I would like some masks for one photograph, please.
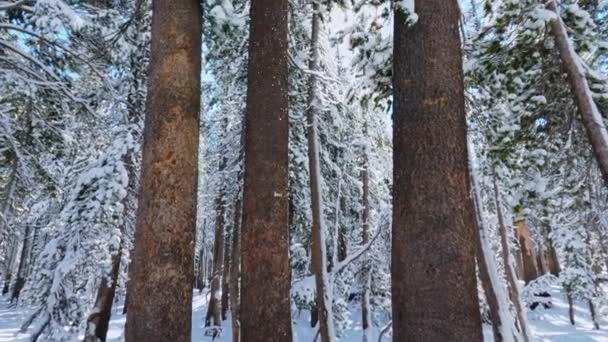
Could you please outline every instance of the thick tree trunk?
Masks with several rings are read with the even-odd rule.
[[[516,326],[525,342],[529,341],[529,331],[527,326],[527,322],[519,294],[519,289],[510,259],[507,229],[505,224],[502,206],[500,199],[500,194],[496,177],[494,177],[493,182],[494,193],[497,213],[499,236],[500,234],[501,250],[501,256],[505,271],[505,276],[509,293],[509,296],[515,308],[517,326]]]
[[[84,342],[96,342],[100,341],[105,342],[106,340],[115,292],[117,285],[120,267],[120,262],[122,254],[121,248],[120,247],[116,254],[112,256],[112,262],[111,279],[103,278],[98,291],[95,305],[87,320]]]
[[[456,0],[428,0],[415,2],[419,20],[413,27],[409,27],[402,13],[397,11],[394,21],[394,115],[394,195],[392,263],[393,331],[395,341],[427,340],[432,341],[482,341],[482,335],[476,283],[474,213],[469,190],[469,184],[461,43],[459,29],[460,11]]]
[[[211,282],[210,295],[205,322],[205,327],[214,326],[221,326],[222,319],[221,312],[221,297],[220,292],[222,272],[222,264],[224,257],[224,195],[222,189],[216,203],[216,211],[215,234],[214,238],[212,278]],[[219,173],[223,173],[226,163],[226,158],[223,158],[220,164]]]
[[[231,268],[230,275],[230,301],[232,321],[232,342],[240,342],[240,317],[239,313],[240,307],[239,298],[240,256],[240,234],[241,212],[242,203],[240,196],[236,202],[233,234],[231,255],[232,255],[230,267]]]
[[[576,104],[593,150],[595,158],[599,166],[602,175],[605,182],[608,182],[608,133],[602,116],[593,98],[586,76],[586,71],[580,58],[576,52],[567,31],[565,24],[561,18],[559,8],[556,4],[556,0],[547,1],[546,7],[555,13],[557,18],[551,21],[551,32],[555,39],[556,45],[558,49],[563,67],[568,76],[570,87],[574,95]]]
[[[312,223],[311,232],[311,253],[312,269],[315,276],[316,292],[316,308],[318,312],[318,322],[321,342],[330,342],[334,340],[331,303],[327,294],[328,289],[327,258],[325,239],[325,229],[323,217],[322,186],[321,172],[319,161],[318,130],[318,110],[316,106],[318,93],[316,75],[313,73],[318,71],[319,55],[319,39],[320,21],[319,6],[317,2],[313,2],[311,42],[311,55],[308,68],[313,72],[309,77],[308,89],[307,118],[308,130],[307,134],[308,146],[309,175],[311,196]]]
[[[193,245],[196,214],[200,95],[202,13],[200,0],[175,0],[171,1],[153,0],[153,9],[151,57],[149,71],[143,151],[143,163],[134,246],[128,288],[130,294],[125,336],[127,342],[145,341],[149,342],[160,341],[187,342],[191,340],[192,288],[193,270]]]
[[[246,131],[242,234],[241,245],[242,276],[241,281],[241,340],[249,342],[292,341],[290,301],[289,237],[288,214],[288,61],[287,55],[288,45],[288,0],[256,0],[251,3],[247,104],[245,124]]]
[[[523,278],[526,284],[528,284],[532,281],[538,278],[539,275],[536,263],[536,254],[534,246],[534,242],[532,241],[528,227],[526,223],[525,218],[519,216],[515,224],[517,228],[518,238],[520,246],[522,256],[523,266]],[[518,213],[515,214],[519,215]]]

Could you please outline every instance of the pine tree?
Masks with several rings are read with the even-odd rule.
[[[469,194],[469,186],[461,52],[458,25],[460,13],[457,1],[434,1],[416,2],[417,22],[410,28],[407,20],[413,17],[411,8],[398,8],[395,15],[393,84],[394,88],[394,197],[392,261],[393,329],[395,340],[436,340],[481,341],[482,337],[476,287],[474,252],[473,209]]]
[[[144,131],[143,165],[133,260],[130,266],[129,297],[129,309],[127,314],[126,341],[189,341],[191,329],[191,310],[193,270],[193,249],[196,207],[198,132],[199,127],[202,15],[200,2],[183,0],[169,2],[153,0],[152,39],[150,69],[147,98],[147,112]]]

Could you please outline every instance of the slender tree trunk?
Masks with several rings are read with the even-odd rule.
[[[497,210],[498,228],[500,236],[501,248],[501,256],[505,271],[505,277],[507,281],[507,287],[509,291],[509,296],[515,308],[516,320],[518,324],[516,327],[520,332],[522,337],[525,342],[529,341],[529,332],[525,315],[519,295],[519,289],[511,262],[510,260],[508,238],[506,226],[504,220],[502,205],[500,199],[500,194],[496,177],[494,176],[493,182],[495,201]]]
[[[311,57],[309,61],[309,69],[313,72],[309,77],[308,91],[307,116],[308,131],[307,135],[308,145],[309,174],[311,197],[312,225],[311,230],[312,237],[311,244],[312,269],[315,275],[316,293],[316,308],[318,312],[318,320],[321,342],[330,342],[334,340],[331,303],[327,294],[328,289],[327,258],[325,239],[325,228],[323,219],[322,186],[322,177],[319,162],[318,129],[318,110],[316,106],[318,93],[317,84],[317,79],[314,73],[318,71],[319,55],[319,42],[320,20],[319,6],[317,2],[313,2],[311,42]]]
[[[363,342],[368,342],[370,339],[369,332],[371,324],[369,291],[371,286],[371,260],[369,256],[369,252],[366,252],[368,255],[363,263],[362,276],[362,297],[361,301],[362,307],[362,330]],[[369,217],[370,219],[369,188],[369,181],[368,158],[367,149],[364,153],[364,164],[362,172],[363,190],[362,241],[363,247],[369,242],[370,236]],[[367,123],[364,123],[364,134],[367,135]]]
[[[522,256],[523,266],[523,278],[526,284],[528,284],[532,281],[538,278],[539,274],[536,264],[536,255],[533,241],[531,239],[529,230],[524,217],[518,217],[515,223],[517,228],[518,238],[520,246]]]
[[[223,240],[224,240],[223,266],[222,269],[222,279],[221,302],[221,318],[223,321],[227,320],[227,314],[229,307],[229,292],[230,266],[230,261],[232,257],[230,252],[231,242],[231,238],[229,235],[225,235]]]
[[[28,258],[27,258],[30,247],[30,243],[31,225],[26,224],[23,238],[22,248],[20,254],[19,260],[19,264],[17,270],[15,283],[13,287],[13,293],[12,291],[11,301],[17,300],[19,297],[21,291],[25,284],[25,280],[26,276],[25,272],[27,268]]]
[[[589,298],[588,303],[589,309],[591,317],[594,327],[595,330],[599,330],[600,328],[597,318],[595,307],[595,306],[592,300],[590,299]]]
[[[571,292],[568,288],[566,291],[567,300],[568,304],[568,308],[569,318],[571,325],[575,326],[575,318],[574,313],[573,298]]]
[[[112,256],[112,262],[111,279],[105,278],[107,277],[102,278],[100,286],[98,291],[95,305],[87,320],[87,329],[85,333],[84,342],[96,342],[100,341],[105,342],[107,335],[115,293],[117,285],[120,267],[120,262],[122,255],[122,250],[120,247],[116,254]]]
[[[575,98],[576,105],[581,116],[582,122],[586,129],[594,154],[602,175],[605,182],[608,182],[608,133],[602,116],[593,98],[586,76],[586,71],[580,58],[576,52],[567,31],[565,24],[561,18],[559,9],[556,0],[547,1],[546,7],[555,13],[557,18],[551,21],[551,33],[553,34],[563,67],[568,76],[570,87]]]
[[[224,200],[223,188],[216,202],[216,217],[213,256],[213,262],[211,286],[210,291],[210,295],[205,322],[205,327],[214,326],[221,326],[222,319],[221,312],[221,297],[220,293],[222,272],[222,264],[224,257]],[[226,158],[222,158],[220,164],[219,173],[223,173],[226,163]]]
[[[241,251],[242,270],[241,287],[241,340],[250,342],[292,341],[290,302],[289,236],[288,215],[288,61],[287,55],[288,47],[288,0],[256,0],[251,3],[247,106],[245,120],[245,162]]]
[[[150,341],[190,342],[191,338],[193,260],[193,245],[196,214],[200,95],[202,13],[200,0],[175,0],[171,1],[153,0],[151,57],[149,71],[143,151],[143,163],[134,246],[128,288],[130,294],[125,336],[127,342]]]
[[[409,27],[401,11],[397,11],[394,21],[394,72],[393,76],[394,94],[393,126],[394,158],[394,196],[392,262],[391,268],[392,282],[393,340],[398,341],[482,341],[482,333],[476,285],[474,211],[470,195],[467,153],[467,131],[465,118],[461,44],[459,30],[460,10],[457,0],[428,0],[415,2],[419,20],[413,27]]]
[[[235,209],[235,214],[233,236],[232,243],[230,281],[230,299],[232,322],[232,342],[240,342],[240,317],[239,312],[240,308],[239,297],[240,257],[240,230],[241,208],[242,204],[240,195],[236,202]]]

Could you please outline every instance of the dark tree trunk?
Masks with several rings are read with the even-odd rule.
[[[469,188],[467,144],[461,47],[459,32],[460,9],[457,0],[428,0],[415,2],[419,21],[409,28],[401,11],[395,15],[394,54],[394,136],[394,197],[392,261],[393,329],[395,341],[482,341],[482,335],[476,283],[474,213]]]
[[[220,296],[220,292],[222,272],[222,266],[224,250],[224,197],[223,190],[220,190],[219,196],[216,202],[216,216],[212,268],[212,276],[210,292],[210,297],[205,320],[205,326],[221,326],[222,316],[221,317]],[[224,170],[226,163],[226,158],[224,157],[220,163],[219,171],[220,175]]]
[[[112,258],[112,264],[111,277],[110,281],[104,277],[101,282],[97,295],[96,302],[92,312],[87,319],[86,331],[85,333],[84,342],[96,342],[100,341],[105,342],[106,340],[113,303],[117,285],[120,267],[120,262],[122,254],[120,248],[117,253]]]
[[[566,293],[568,305],[568,310],[570,323],[574,326],[575,324],[574,308],[573,303],[573,298],[571,293],[570,290],[566,290]]]
[[[143,161],[135,237],[128,289],[130,295],[125,336],[127,342],[150,341],[190,342],[191,337],[192,292],[193,274],[193,245],[196,214],[200,95],[202,13],[200,0],[175,0],[171,1],[153,0],[152,38],[144,132]]]
[[[21,291],[25,284],[27,264],[28,262],[28,257],[30,246],[30,233],[31,227],[28,223],[25,228],[23,240],[22,247],[19,259],[19,265],[17,269],[16,278],[11,298],[11,301],[17,300],[19,297]]]
[[[253,342],[292,341],[290,303],[289,235],[288,218],[288,48],[288,0],[256,0],[251,3],[247,106],[245,120],[245,174],[244,181],[241,264],[242,269],[241,286],[241,341]]]

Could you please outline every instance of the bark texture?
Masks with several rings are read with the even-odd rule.
[[[119,249],[118,253],[112,256],[112,262],[111,279],[103,278],[98,291],[95,305],[92,312],[87,319],[87,329],[85,333],[84,342],[104,342],[106,341],[114,298],[117,285],[120,266],[121,254],[122,256],[121,249]]]
[[[518,238],[520,246],[522,256],[523,266],[523,278],[526,284],[528,284],[532,281],[538,278],[539,274],[536,262],[536,254],[534,246],[534,242],[532,241],[528,227],[526,222],[523,217],[519,217],[515,223],[517,228]]]
[[[221,314],[220,299],[220,291],[222,272],[222,264],[224,256],[224,215],[223,192],[222,190],[216,202],[216,216],[213,253],[212,276],[209,301],[205,321],[205,326],[208,327],[212,325],[217,326],[221,326],[222,319]],[[220,161],[219,173],[223,173],[226,163],[226,158],[223,158],[221,162]]]
[[[27,224],[25,228],[24,233],[22,247],[20,252],[19,263],[17,270],[15,284],[14,283],[11,299],[12,302],[18,299],[21,291],[25,284],[26,275],[26,271],[28,263],[28,256],[30,248],[31,236],[30,238],[31,229],[31,225]]]
[[[193,248],[196,213],[200,95],[202,12],[200,0],[175,0],[171,1],[153,0],[151,57],[150,61],[144,133],[143,162],[134,246],[128,288],[129,294],[129,307],[125,334],[127,342],[154,341],[190,342],[191,336],[191,317],[193,270]]]
[[[500,199],[500,194],[496,177],[494,177],[493,184],[495,200],[497,211],[498,227],[501,245],[501,256],[505,271],[505,277],[507,281],[507,286],[509,293],[509,297],[515,308],[516,327],[521,334],[524,341],[528,341],[529,339],[528,328],[519,294],[519,288],[517,284],[515,275],[510,258],[507,230],[504,220],[502,205]]]
[[[481,341],[482,337],[475,269],[475,247],[474,210],[470,199],[461,46],[459,32],[460,9],[457,0],[428,0],[415,2],[419,21],[409,28],[402,13],[396,12],[394,40],[394,112],[394,195],[392,263],[393,328],[395,341]]]
[[[288,211],[288,43],[288,0],[256,0],[251,3],[247,105],[245,120],[245,166],[241,252],[242,259],[241,322],[241,341],[253,342],[291,341],[289,246]]]
[[[316,107],[317,99],[317,78],[314,72],[318,72],[319,54],[319,48],[318,43],[319,39],[320,21],[319,6],[317,2],[313,2],[311,41],[311,56],[309,62],[309,69],[313,72],[309,77],[307,107],[306,113],[308,130],[307,134],[309,171],[309,183],[311,194],[311,209],[312,215],[311,238],[311,256],[312,270],[315,276],[316,294],[316,306],[320,337],[322,342],[328,342],[333,341],[332,324],[330,319],[331,311],[331,304],[326,296],[327,272],[327,258],[324,234],[325,230],[323,218],[321,175],[319,158],[318,133],[318,111]]]
[[[586,76],[586,72],[578,55],[575,50],[568,34],[566,26],[561,18],[559,10],[555,0],[547,1],[546,8],[556,13],[557,18],[551,21],[551,33],[553,34],[563,67],[568,76],[570,87],[574,95],[576,104],[593,150],[595,158],[599,166],[602,175],[605,182],[608,182],[608,133],[605,123],[593,98]]]
[[[240,342],[240,317],[239,312],[240,308],[239,297],[240,290],[239,286],[240,268],[240,220],[242,211],[241,209],[242,205],[241,198],[238,198],[235,207],[235,214],[233,234],[231,253],[230,290],[230,300],[232,324],[232,338],[233,342]]]

